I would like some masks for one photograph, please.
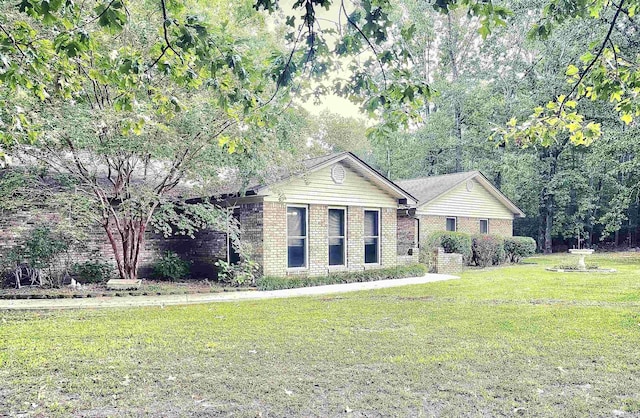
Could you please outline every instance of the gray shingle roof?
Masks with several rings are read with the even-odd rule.
[[[419,200],[419,205],[422,205],[445,193],[457,185],[480,173],[477,171],[465,172],[427,177],[396,181],[395,183],[415,197]]]

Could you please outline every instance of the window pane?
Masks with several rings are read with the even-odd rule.
[[[306,250],[305,245],[305,239],[288,238],[288,267],[292,268],[299,267],[305,267],[306,256],[305,255]]]
[[[455,231],[456,229],[456,222],[455,218],[447,218],[446,221],[446,230],[449,231]]]
[[[287,231],[289,237],[295,237],[306,236],[306,208],[292,207],[287,207]]]
[[[345,211],[342,209],[329,209],[329,223],[328,236],[333,237],[344,236],[344,215]]]
[[[365,263],[378,263],[378,238],[364,238],[365,246]]]
[[[378,236],[379,225],[378,218],[379,213],[376,211],[364,211],[364,236]]]
[[[488,220],[480,220],[480,233],[483,234],[488,234]]]
[[[344,238],[329,238],[329,265],[345,265],[344,258]]]

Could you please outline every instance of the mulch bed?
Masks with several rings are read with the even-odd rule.
[[[106,285],[102,284],[84,284],[80,290],[66,287],[55,289],[46,289],[35,287],[24,286],[20,289],[10,288],[0,289],[0,300],[27,299],[49,299],[82,298],[115,297],[168,295],[185,294],[214,293],[257,290],[255,287],[238,287],[224,286],[207,282],[186,282],[182,283],[160,282],[144,280],[139,290],[107,290]]]

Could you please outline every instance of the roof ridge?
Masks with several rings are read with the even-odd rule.
[[[474,174],[483,174],[478,170],[472,170],[470,171],[460,172],[435,175],[430,176],[418,177],[408,179],[404,179],[396,180],[396,182],[416,181],[428,179],[432,179],[440,177],[448,177],[456,175],[461,175],[465,174],[469,175]]]

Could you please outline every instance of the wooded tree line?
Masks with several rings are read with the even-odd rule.
[[[638,36],[635,12],[640,0],[540,0],[535,2],[462,0],[358,0],[300,0],[280,3],[270,0],[247,0],[235,2],[184,0],[84,0],[22,0],[19,4],[3,3],[0,7],[0,164],[6,164],[9,154],[26,166],[46,167],[47,176],[29,173],[28,182],[11,180],[0,191],[5,196],[21,195],[25,205],[45,203],[43,191],[50,190],[54,196],[61,182],[73,188],[72,201],[80,203],[88,218],[102,226],[112,245],[121,277],[136,278],[139,252],[150,224],[166,234],[191,233],[206,224],[227,224],[228,216],[212,205],[184,206],[184,198],[222,189],[224,181],[233,178],[240,189],[254,178],[267,178],[284,165],[294,166],[300,158],[335,149],[359,150],[392,179],[480,168],[531,216],[518,225],[519,234],[542,237],[547,250],[553,237],[570,238],[589,231],[589,240],[637,221],[637,171],[634,158],[639,104]],[[351,99],[370,119],[365,137],[362,125],[331,114],[312,119],[296,106],[296,98],[320,98],[329,91]],[[317,14],[322,7],[338,12],[330,22]],[[49,172],[61,176],[52,184]]]
[[[415,60],[413,72],[431,86],[435,93],[421,109],[422,119],[404,132],[370,136],[373,153],[370,159],[381,171],[393,179],[407,178],[479,169],[526,212],[527,218],[515,221],[515,234],[535,237],[541,250],[551,251],[552,241],[559,245],[575,246],[579,237],[588,245],[638,246],[640,214],[637,155],[640,139],[639,126],[620,117],[618,100],[598,101],[580,100],[576,108],[586,119],[602,127],[602,136],[592,142],[572,141],[568,132],[547,143],[523,142],[504,137],[501,127],[508,126],[511,118],[525,120],[534,108],[545,105],[571,89],[572,65],[605,37],[610,27],[613,10],[598,20],[570,19],[562,23],[545,39],[531,38],[530,31],[540,19],[540,12],[548,1],[508,1],[500,3],[513,12],[506,25],[495,28],[484,40],[481,35],[479,19],[469,17],[467,10],[459,9],[443,15],[426,2],[407,0],[398,2],[399,20],[413,26],[416,34],[408,46]],[[632,17],[626,21],[618,20],[607,42],[622,56],[637,57],[640,52],[640,38],[636,21]]]

